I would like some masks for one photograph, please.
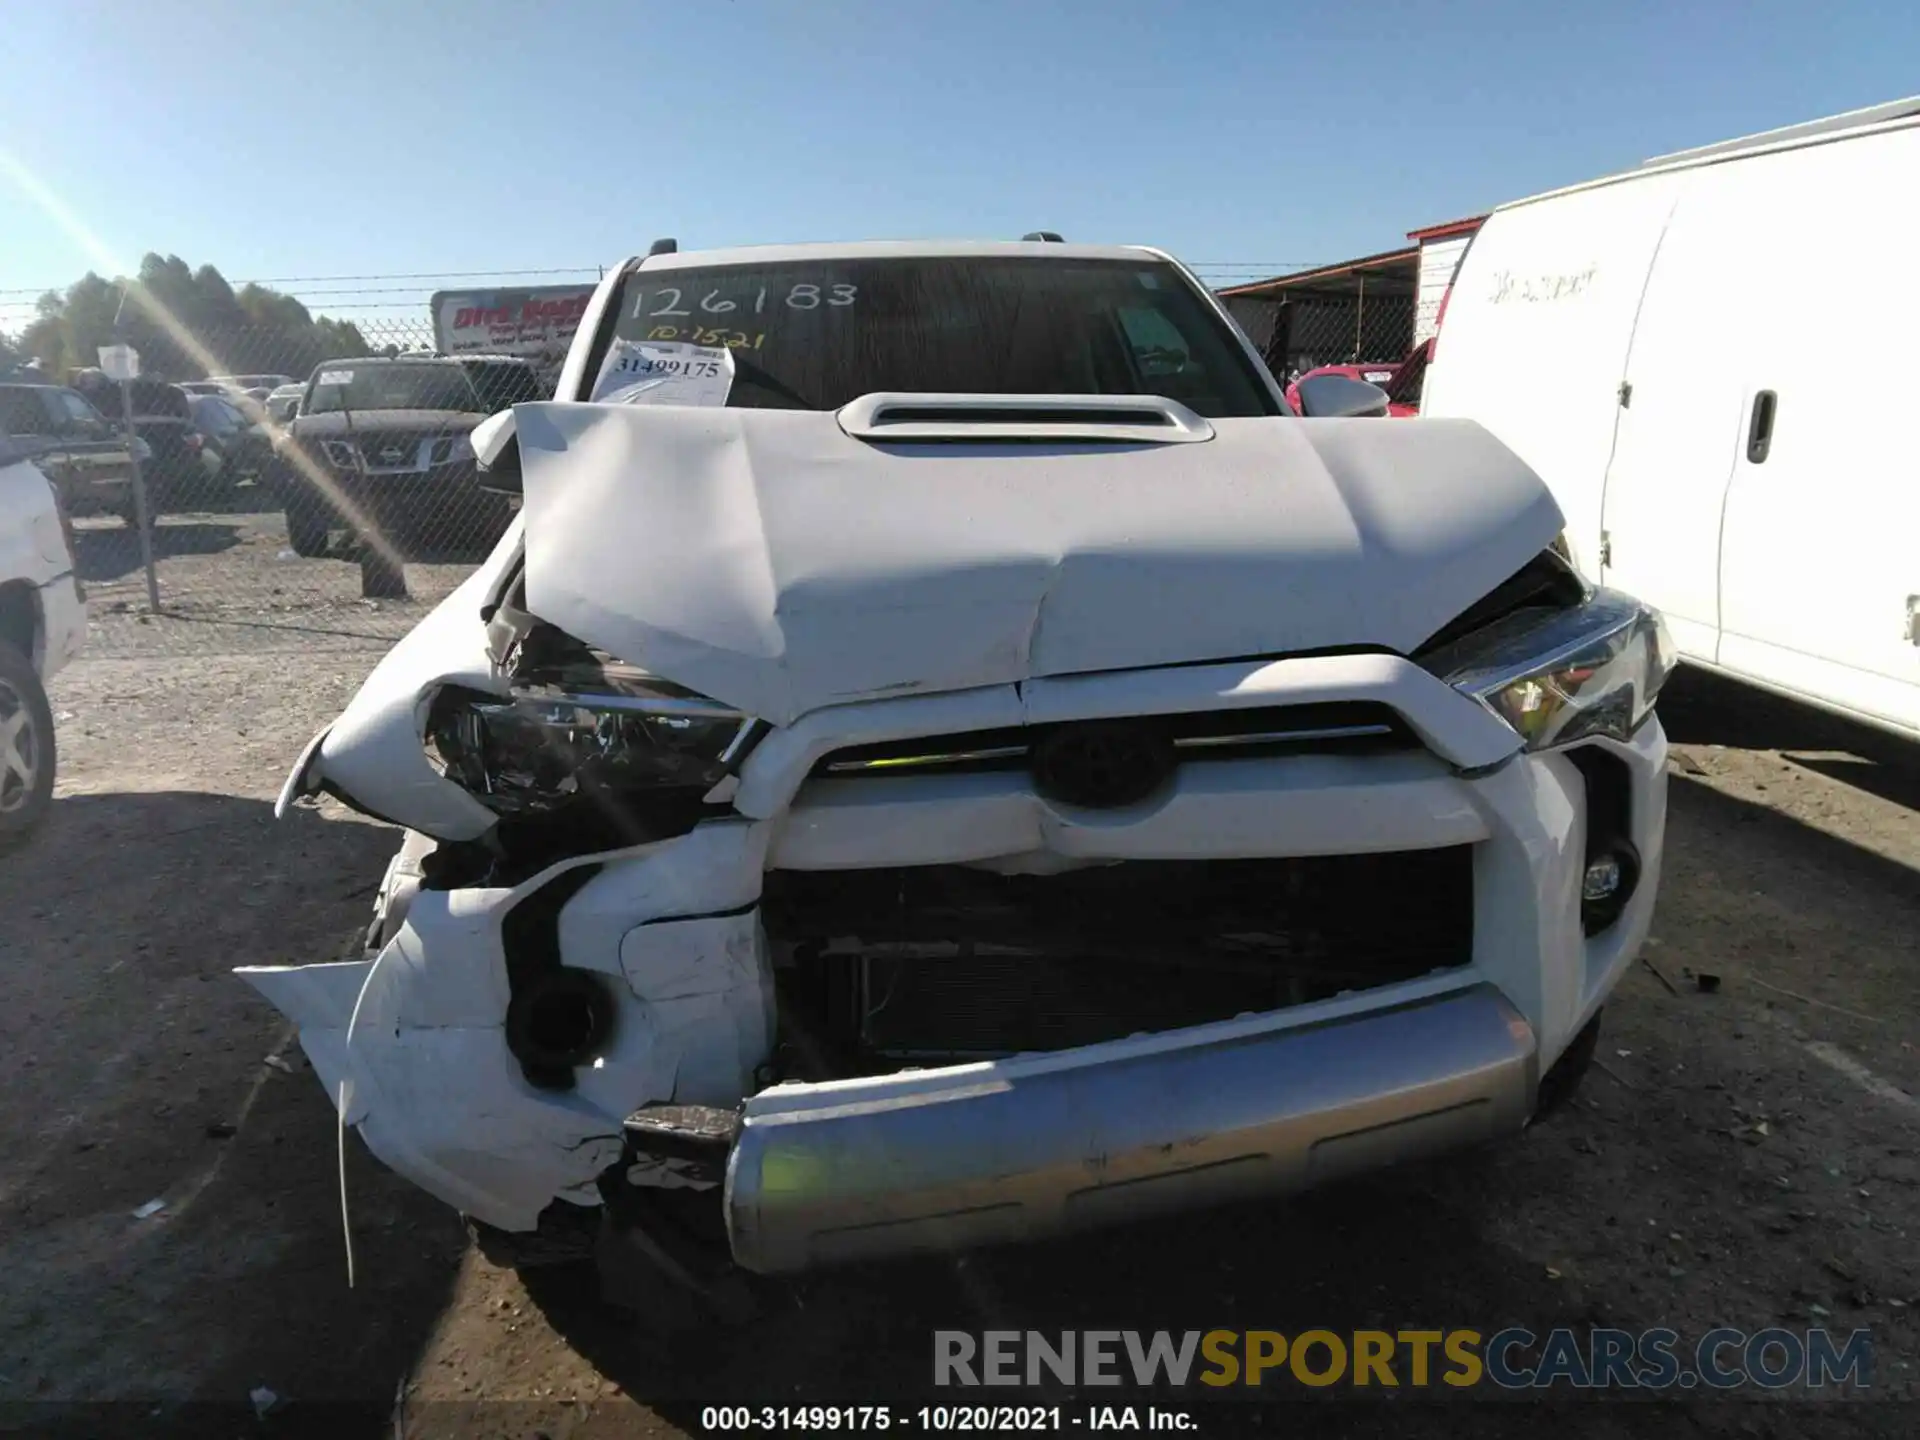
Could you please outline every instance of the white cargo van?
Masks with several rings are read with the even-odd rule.
[[[1423,398],[1422,414],[1479,419],[1545,479],[1563,508],[1573,557],[1588,574],[1663,609],[1685,659],[1920,738],[1920,291],[1910,267],[1920,203],[1920,97],[1649,161],[1636,170],[1498,208],[1471,242],[1449,295]]]

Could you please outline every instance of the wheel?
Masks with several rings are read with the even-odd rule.
[[[325,514],[309,502],[289,500],[284,508],[289,545],[297,555],[307,558],[320,558],[327,554],[330,541],[329,525]]]
[[[43,821],[51,803],[56,761],[53,719],[46,693],[29,659],[9,644],[0,641],[0,849],[23,839]]]

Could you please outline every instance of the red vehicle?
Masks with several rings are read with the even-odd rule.
[[[1286,400],[1296,412],[1300,410],[1298,388],[1300,382],[1314,376],[1335,375],[1377,385],[1387,391],[1389,399],[1388,416],[1396,418],[1418,415],[1420,390],[1432,342],[1426,340],[1397,365],[1373,364],[1347,364],[1322,366],[1304,373],[1286,387]]]

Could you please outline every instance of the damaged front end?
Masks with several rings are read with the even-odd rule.
[[[502,1232],[531,1232],[556,1202],[594,1206],[624,1147],[623,1120],[645,1103],[738,1104],[772,1050],[775,1011],[766,944],[753,911],[765,841],[726,804],[726,794],[764,726],[622,663],[526,615],[516,535],[501,551],[377,669],[352,707],[301,756],[281,805],[318,792],[412,829],[379,892],[365,959],[335,965],[249,968],[240,972],[299,1024],[302,1044],[344,1116],[383,1160],[475,1219]],[[464,652],[437,631],[449,606],[464,611]]]
[[[360,961],[241,972],[293,1019],[327,1089],[379,1158],[498,1234],[546,1236],[598,1205],[653,1274],[707,1294],[729,1261],[755,1272],[1022,1237],[1302,1185],[1516,1130],[1532,1114],[1542,1074],[1589,1023],[1645,935],[1660,861],[1664,742],[1650,708],[1670,659],[1646,611],[1581,583],[1549,548],[1559,517],[1511,455],[1456,428],[1454,479],[1388,502],[1410,426],[1327,431],[1314,440],[1222,420],[1212,469],[1246,468],[1210,500],[1167,454],[875,454],[820,415],[626,415],[605,406],[522,406],[527,512],[492,560],[383,661],[351,707],[301,758],[283,801],[322,792],[409,829]],[[955,520],[921,530],[898,499],[925,460]],[[1273,593],[1272,617],[1172,600],[1204,575],[1240,596]],[[1631,877],[1601,915],[1582,896],[1600,854],[1631,856]],[[1145,539],[1179,480],[1187,503],[1162,554]],[[673,473],[673,490],[640,497],[636,478]],[[860,515],[863,544],[817,517]]]

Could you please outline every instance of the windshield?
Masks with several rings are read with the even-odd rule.
[[[633,274],[624,285],[614,335],[624,341],[730,348],[735,372],[724,403],[738,407],[828,410],[875,391],[1023,394],[1159,395],[1212,418],[1277,414],[1275,404],[1228,328],[1177,272],[1163,262],[991,258],[815,259],[764,266],[689,267]]]
[[[369,410],[436,410],[484,413],[485,408],[459,365],[451,362],[415,363],[374,363],[345,361],[325,363],[316,370],[303,414]]]
[[[204,431],[223,433],[236,429],[242,422],[242,416],[218,396],[200,396],[192,402],[192,413],[195,424]]]
[[[164,382],[137,378],[128,385],[133,413],[141,419],[176,419],[184,421],[189,418],[189,406],[187,394],[177,386]]]
[[[518,404],[547,399],[547,394],[538,374],[530,365],[514,362],[463,362],[470,382],[478,395],[481,408],[491,414]]]

